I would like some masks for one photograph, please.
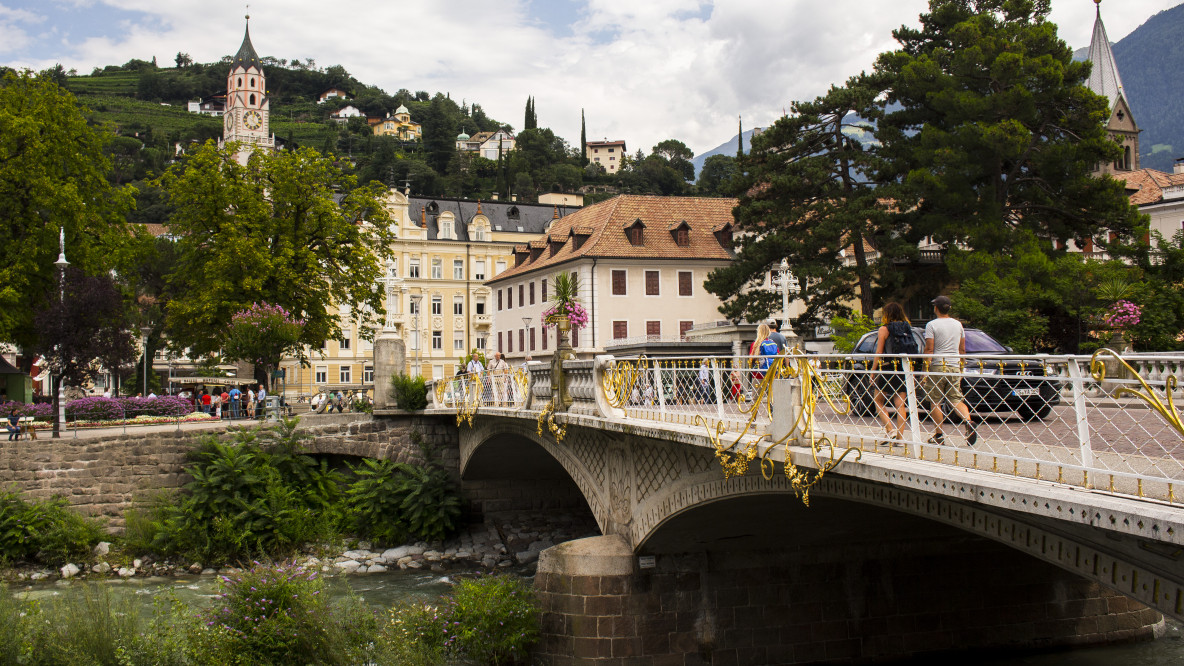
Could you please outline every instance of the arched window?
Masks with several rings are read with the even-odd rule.
[[[249,84],[251,88],[254,88],[255,86],[255,80],[252,76],[249,80]]]
[[[237,81],[236,86],[241,88],[243,84],[243,81],[241,77],[238,77]]]
[[[256,101],[254,100],[256,99],[254,94],[252,93],[249,97],[249,104],[251,105],[255,105]]]

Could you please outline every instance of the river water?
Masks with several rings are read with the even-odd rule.
[[[1184,626],[1169,620],[1166,636],[1153,642],[1027,655],[985,656],[977,652],[960,655],[943,654],[939,660],[924,663],[955,663],[967,666],[1160,666],[1184,664]],[[10,587],[10,592],[23,599],[48,601],[82,594],[89,587],[103,585],[116,601],[130,597],[147,617],[152,613],[155,599],[171,595],[188,604],[209,604],[218,590],[217,576],[185,576],[187,577],[115,579],[100,581],[75,581]],[[453,586],[453,576],[476,572],[452,572],[448,575],[416,570],[407,570],[360,576],[326,578],[327,583],[334,596],[355,594],[376,608],[384,608],[400,602],[437,600]]]

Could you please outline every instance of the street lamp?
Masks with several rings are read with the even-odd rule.
[[[780,288],[783,302],[783,315],[784,335],[789,336],[795,335],[792,329],[789,318],[789,310],[790,294],[797,296],[801,291],[799,280],[789,269],[788,259],[782,258],[777,274],[773,279],[773,285]]]
[[[152,330],[152,326],[142,326],[140,330],[142,334],[144,366],[142,393],[143,398],[148,396],[148,366],[150,362],[148,344],[148,337]]]
[[[60,253],[58,259],[54,263],[59,269],[60,303],[64,311],[64,294],[65,272],[69,264],[65,256],[64,233],[64,225],[59,232]],[[64,423],[64,402],[62,394],[63,388],[61,378],[59,378],[57,390],[57,407],[52,437],[60,438],[60,424]],[[53,392],[53,382],[51,373],[50,378],[50,391]]]
[[[419,325],[420,304],[422,299],[422,294],[411,294],[410,298],[412,305],[412,313],[414,336],[416,347],[416,370],[417,374],[422,375],[421,360],[420,350],[422,346],[422,342],[420,334]]]
[[[527,332],[524,337],[523,343],[523,348],[524,356],[530,356],[529,351],[526,347],[528,340],[530,336],[529,332]],[[524,328],[528,331],[530,330],[532,319],[531,317],[521,317],[524,324]]]

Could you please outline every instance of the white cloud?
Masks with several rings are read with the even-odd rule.
[[[253,43],[262,56],[314,58],[319,66],[341,64],[361,80],[392,92],[401,89],[449,92],[454,99],[480,102],[491,116],[520,128],[526,96],[534,95],[540,122],[571,142],[578,142],[580,109],[586,108],[589,137],[625,138],[631,150],[646,150],[664,138],[678,138],[697,151],[708,150],[733,135],[740,114],[746,127],[769,125],[792,100],[811,98],[871,65],[877,53],[892,48],[891,29],[914,22],[927,5],[926,0],[831,0],[825,3],[787,0],[586,0],[573,14],[570,36],[557,37],[529,14],[529,0],[453,0],[418,3],[395,3],[365,0],[330,5],[314,0],[257,0],[250,5]],[[45,10],[51,30],[71,10],[116,16],[106,25],[90,27],[86,38],[71,38],[67,30],[56,31],[66,41],[57,52],[28,56],[33,46],[24,26],[34,18],[7,19],[13,12],[38,17],[38,12],[0,8],[0,52],[11,62],[41,68],[57,62],[88,72],[91,67],[154,57],[164,66],[181,50],[199,61],[212,61],[235,52],[241,40],[244,8],[239,1],[170,0],[57,0]],[[1154,14],[1180,0],[1127,0],[1102,7],[1111,38],[1116,41]],[[1055,0],[1052,17],[1073,47],[1087,45],[1093,21],[1094,2]]]

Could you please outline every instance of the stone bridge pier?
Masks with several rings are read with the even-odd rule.
[[[1085,645],[1150,638],[1164,629],[1163,615],[1114,589],[1146,583],[1105,553],[1085,547],[1068,529],[1061,535],[1020,514],[869,479],[830,474],[812,489],[807,508],[780,472],[765,480],[755,464],[746,475],[726,479],[701,435],[568,413],[563,438],[539,434],[533,415],[487,409],[470,426],[459,427],[460,470],[465,483],[511,488],[529,481],[552,485],[560,502],[584,501],[604,535],[555,545],[541,554],[535,586],[544,607],[544,635],[537,655],[547,664],[766,664],[879,662],[959,650],[1012,650]]]

